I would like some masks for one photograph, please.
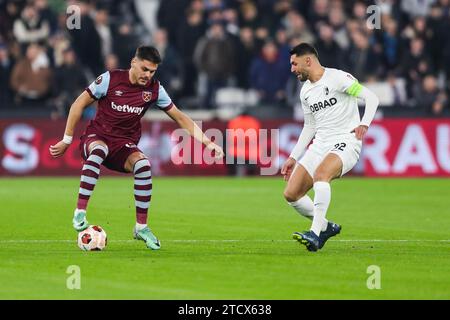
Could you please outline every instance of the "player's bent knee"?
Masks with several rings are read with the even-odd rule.
[[[144,159],[147,159],[147,157],[144,153],[140,152],[135,152],[131,154],[128,159],[129,161],[134,162]]]
[[[292,190],[286,188],[283,193],[284,198],[289,202],[294,202],[301,198],[303,195],[297,192],[293,192]]]
[[[140,174],[146,176],[146,177],[149,176],[151,177],[151,166],[149,161],[148,158],[144,157],[136,161],[133,165],[133,171],[135,174],[136,175]]]
[[[136,163],[140,161],[145,162],[145,161],[150,165],[148,158],[142,153],[137,154],[135,157],[134,156],[131,162],[133,167],[137,164]]]
[[[148,158],[143,153],[139,152],[135,152],[130,155],[129,156],[126,161],[124,167],[127,172],[133,172],[136,163],[142,160],[147,160],[148,162]]]
[[[332,178],[329,174],[325,172],[319,172],[321,171],[314,173],[313,181],[316,182],[322,181],[323,182],[330,182]]]
[[[145,157],[140,157],[135,160],[133,164],[134,167],[138,162],[139,162],[148,166],[150,166],[150,163],[147,157],[143,156]]]
[[[95,149],[100,149],[106,153],[104,154],[108,154],[109,152],[108,145],[107,147],[106,143],[100,140],[96,141],[94,141],[90,143],[88,147],[89,153],[90,153]]]
[[[99,149],[104,151],[107,155],[109,153],[109,149],[108,149],[107,145],[101,144],[95,144],[94,146],[93,144],[91,151],[95,149]]]
[[[109,150],[106,144],[98,143],[99,144],[92,143],[91,146],[89,153],[89,154],[93,154],[95,152],[104,159],[108,156],[109,152]],[[95,150],[100,150],[98,151]],[[100,151],[100,153],[98,153],[99,152]]]

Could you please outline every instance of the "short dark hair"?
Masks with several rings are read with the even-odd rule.
[[[158,51],[155,47],[149,46],[141,46],[137,48],[135,55],[135,57],[140,59],[143,60],[147,60],[151,62],[156,64],[160,64],[162,61],[161,57]]]
[[[300,43],[300,44],[296,46],[290,50],[290,54],[293,55],[301,56],[307,54],[312,54],[319,58],[317,50],[316,51],[315,47],[308,43]]]

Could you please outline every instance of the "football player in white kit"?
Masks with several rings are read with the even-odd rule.
[[[308,43],[301,43],[290,51],[291,72],[297,75],[298,79],[305,82],[301,89],[300,98],[304,114],[304,126],[297,143],[281,170],[287,185],[284,191],[284,197],[292,207],[302,215],[312,220],[311,230],[304,232],[294,232],[293,237],[305,246],[310,251],[321,249],[329,238],[341,232],[341,226],[326,220],[326,214],[331,198],[330,182],[351,170],[358,160],[361,150],[363,137],[375,115],[379,102],[376,95],[357,81],[352,75],[340,70],[321,66],[316,49]],[[358,109],[357,98],[365,99],[365,110],[361,120]],[[306,194],[312,187],[314,191],[314,201]],[[307,148],[313,138],[313,143]]]

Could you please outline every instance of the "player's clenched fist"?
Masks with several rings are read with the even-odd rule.
[[[285,163],[283,165],[281,170],[281,174],[283,175],[285,181],[288,181],[290,177],[296,164],[296,160],[290,157],[289,157]]]
[[[58,144],[52,145],[50,146],[49,151],[52,157],[56,158],[62,156],[65,152],[69,146],[69,145],[65,143],[62,140],[57,143]]]

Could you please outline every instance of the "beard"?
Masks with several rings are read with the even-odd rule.
[[[307,80],[308,80],[309,74],[306,72],[301,72],[303,73],[298,74],[298,79],[303,82]]]

